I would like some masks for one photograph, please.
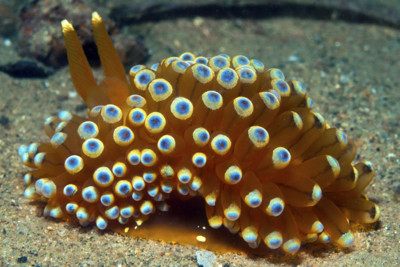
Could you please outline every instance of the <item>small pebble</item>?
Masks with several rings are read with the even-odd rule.
[[[196,237],[196,239],[199,243],[200,242],[204,243],[206,241],[206,237],[200,235]]]
[[[340,77],[340,81],[344,84],[346,84],[350,82],[350,77],[346,75],[341,75]]]
[[[386,156],[390,159],[394,158],[397,156],[393,153],[390,153]]]
[[[296,62],[299,61],[299,57],[298,57],[294,55],[290,55],[288,59],[288,61],[292,62]]]
[[[10,39],[7,38],[3,40],[3,42],[4,46],[9,47],[13,44],[12,43]]]
[[[26,256],[22,256],[18,258],[17,261],[19,263],[26,263],[27,261],[27,257]]]
[[[77,97],[77,92],[75,91],[73,92],[68,92],[68,97],[71,99]]]
[[[209,267],[215,266],[216,258],[215,254],[209,251],[203,250],[201,251],[196,251],[196,256],[198,266]]]

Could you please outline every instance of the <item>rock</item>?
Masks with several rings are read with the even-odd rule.
[[[198,250],[200,251],[196,251],[197,264],[200,266],[205,267],[211,267],[215,266],[216,261],[216,257],[215,254],[209,251],[205,250]]]

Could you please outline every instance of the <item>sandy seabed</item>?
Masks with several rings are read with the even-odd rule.
[[[210,56],[221,53],[233,55],[240,54],[263,61],[267,67],[276,67],[281,69],[289,80],[296,79],[301,81],[314,101],[314,109],[322,114],[332,126],[343,128],[359,147],[359,160],[372,160],[377,170],[375,178],[365,192],[381,207],[381,217],[378,224],[365,228],[357,227],[355,244],[349,250],[340,250],[332,246],[304,246],[296,256],[286,256],[281,253],[272,252],[263,257],[241,254],[216,254],[215,266],[257,266],[280,265],[319,266],[396,266],[400,261],[400,215],[399,208],[400,192],[399,161],[400,151],[398,143],[400,110],[400,31],[382,26],[362,24],[351,24],[335,21],[323,21],[282,18],[259,20],[238,19],[224,20],[193,18],[142,24],[124,28],[124,34],[134,34],[146,26],[148,33],[143,40],[152,53],[148,65],[167,57],[190,51],[198,55]],[[76,95],[67,68],[63,68],[54,75],[46,79],[16,79],[0,72],[0,115],[2,123],[0,129],[0,266],[12,266],[19,264],[38,266],[101,266],[120,265],[143,266],[197,266],[196,255],[197,247],[131,238],[110,232],[103,233],[94,228],[84,228],[42,217],[42,210],[23,197],[24,185],[22,178],[25,170],[17,154],[18,145],[45,139],[43,128],[44,119],[60,110],[70,110],[83,116],[85,112],[81,111],[82,101]],[[96,77],[101,77],[101,70],[95,70]],[[0,45],[0,49],[8,48]]]

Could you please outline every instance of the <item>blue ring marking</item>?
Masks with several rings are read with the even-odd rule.
[[[215,91],[207,91],[206,93],[207,99],[211,102],[216,103],[220,103],[222,100],[222,95]]]
[[[104,110],[105,114],[111,118],[117,118],[119,117],[121,113],[118,107],[114,105],[110,104],[106,106],[105,106]]]
[[[345,131],[339,130],[338,130],[339,132],[339,136],[338,134],[339,140],[339,142],[342,142],[347,145],[348,144],[348,140],[347,135],[343,132]]]
[[[187,53],[183,53],[180,57],[182,60],[187,61],[193,61],[194,59],[194,58],[191,54]]]
[[[200,168],[205,166],[206,162],[207,162],[207,158],[205,154],[203,153],[195,153],[192,157],[192,161],[195,166]]]
[[[281,246],[283,242],[281,234],[278,232],[271,232],[267,237],[268,243],[268,247],[272,249],[276,249],[280,247]]]
[[[63,194],[68,197],[70,197],[74,195],[77,191],[77,189],[76,185],[72,184],[68,184],[70,185],[66,185],[63,190]]]
[[[236,102],[240,105],[238,106],[244,110],[248,109],[252,107],[252,104],[250,100],[244,97],[240,97],[240,99]]]
[[[197,180],[196,177],[192,180],[192,184],[191,182],[190,186],[193,191],[195,191],[199,190],[199,189],[202,185],[201,179],[198,178]]]
[[[252,231],[252,229],[250,229],[247,227],[242,230],[243,239],[248,243],[252,243],[256,241],[258,236],[257,232]]]
[[[63,144],[67,137],[67,134],[66,133],[58,132],[54,134],[50,140],[50,141],[53,146],[57,146],[57,147],[62,144]]]
[[[96,220],[96,225],[98,229],[103,230],[107,227],[107,221],[103,218],[100,216],[98,216]]]
[[[168,62],[167,66],[168,65],[175,61],[180,60],[178,57],[171,57],[167,59],[167,64]]]
[[[108,170],[104,169],[94,173],[95,175],[95,179],[99,184],[103,185],[107,185],[112,182],[113,178],[112,175]]]
[[[44,184],[47,180],[47,178],[40,178],[42,179],[38,179],[35,183],[35,188],[36,192],[41,192],[42,188]]]
[[[29,185],[30,183],[31,185],[32,179],[32,174],[30,173],[26,173],[23,177],[25,183]]]
[[[116,206],[114,206],[110,208],[105,211],[106,215],[111,219],[116,219],[119,215],[119,208]]]
[[[145,183],[143,178],[139,176],[135,176],[132,181],[132,185],[134,189],[134,190],[139,191],[143,190],[145,186]]]
[[[274,168],[279,169],[285,168],[289,163],[291,159],[291,157],[290,153],[286,148],[282,147],[278,147],[274,149],[272,153],[272,160]]]
[[[99,140],[97,139],[89,139],[84,142],[84,146],[85,150],[89,152],[91,154],[96,154],[102,150],[103,146]]]
[[[134,208],[131,206],[127,206],[120,209],[120,215],[125,218],[128,218],[132,216],[133,214]]]
[[[100,198],[100,202],[105,206],[109,206],[113,204],[114,200],[114,196],[112,194],[108,193],[109,194],[103,194]]]
[[[205,58],[203,57],[199,57],[195,59],[195,62],[201,64],[207,65],[208,64],[208,60]]]
[[[65,165],[66,169],[71,171],[74,172],[79,172],[83,167],[83,160],[80,156],[74,155],[73,155],[69,157],[65,160]]]
[[[140,201],[143,197],[143,192],[141,191],[134,191],[132,194],[132,199],[136,201]]]
[[[78,132],[79,136],[83,139],[93,138],[96,137],[99,132],[98,128],[96,124],[90,121],[84,121],[78,128]]]
[[[117,176],[118,177],[120,177],[124,175],[126,171],[126,167],[125,164],[121,163],[122,164],[114,165],[112,169],[113,174]]]
[[[96,188],[94,186],[90,186],[85,188],[82,190],[82,195],[83,199],[90,203],[96,202],[98,198],[98,194]]]
[[[294,253],[298,251],[300,247],[300,243],[298,239],[296,237],[295,239],[291,239],[285,242],[284,244],[284,248],[286,248],[289,253]]]
[[[85,221],[88,220],[89,215],[85,208],[83,207],[79,207],[76,213],[76,215],[77,219],[81,221]]]
[[[221,75],[220,77],[223,82],[226,83],[230,83],[234,81],[236,77],[236,74],[234,70],[229,68],[230,69],[226,69],[222,70]]]
[[[278,69],[274,69],[270,72],[272,72],[270,75],[272,79],[277,78],[283,80],[285,79],[285,77],[282,71]]]
[[[203,128],[196,128],[193,132],[193,138],[196,144],[200,144],[203,145],[207,144],[210,138],[210,136],[207,130]]]
[[[222,56],[217,56],[212,58],[213,64],[217,67],[221,69],[228,66],[228,63],[226,58]]]
[[[136,66],[132,66],[130,70],[130,72],[131,72],[135,73],[144,68],[142,65],[134,65]]]
[[[179,184],[178,187],[178,192],[182,195],[188,195],[189,191],[189,186],[185,184]]]
[[[152,172],[144,172],[143,175],[143,180],[148,183],[150,183],[154,182],[154,181],[156,178],[156,173]]]
[[[142,96],[135,94],[131,95],[127,98],[127,103],[130,102],[130,106],[133,107],[139,107],[139,108],[144,106],[146,102],[145,98],[142,97]]]
[[[256,59],[253,59],[251,63],[252,63],[253,67],[262,68],[263,68],[266,66],[263,64],[264,63]]]
[[[132,140],[134,136],[132,131],[127,127],[123,126],[123,128],[119,128],[118,132],[117,133],[118,138],[124,142],[128,142]]]
[[[282,204],[283,203],[277,202],[272,202],[274,203],[269,203],[271,204],[270,208],[271,212],[274,216],[278,216],[283,212],[284,208]]]
[[[190,115],[193,111],[193,107],[190,102],[190,101],[182,97],[177,97],[179,98],[175,98],[171,105],[171,109],[174,111],[173,114],[176,118],[175,113],[177,114],[180,119],[186,118],[186,116],[190,116]]]
[[[128,196],[131,192],[132,188],[130,183],[128,181],[124,180],[118,182],[115,188],[118,193],[119,194],[123,196]]]
[[[157,71],[158,67],[159,67],[159,63],[156,63],[152,65],[151,66],[150,68],[155,71]]]
[[[56,125],[55,132],[60,132],[64,130],[68,123],[64,121],[60,122],[57,126]]]
[[[153,205],[150,201],[146,200],[147,201],[144,201],[140,207],[140,210],[142,214],[147,215],[151,213],[153,209]]]
[[[159,190],[158,186],[152,185],[150,185],[150,187],[147,191],[147,192],[149,196],[154,198],[157,194]]]
[[[176,61],[176,63],[173,63],[177,65],[177,67],[183,70],[185,70],[190,66],[187,62],[179,60],[180,61]]]
[[[170,136],[164,136],[162,137],[161,137],[158,143],[158,148],[163,151],[168,151],[170,150],[172,145],[174,145],[173,138]]]
[[[145,152],[145,153],[142,154],[141,159],[142,163],[145,165],[149,165],[153,164],[154,160],[155,160],[154,156],[150,153]]]
[[[58,113],[59,120],[60,119],[64,121],[70,121],[72,118],[72,113],[68,111],[64,110],[60,111]]]
[[[150,114],[148,117],[149,125],[152,129],[156,129],[160,128],[163,124],[163,118],[161,117],[157,114]]]
[[[54,207],[54,208],[50,210],[49,215],[51,217],[56,218],[60,218],[62,215],[63,214],[61,208],[58,206]]]
[[[128,156],[128,160],[132,165],[136,165],[140,163],[140,154],[134,153],[129,153]]]
[[[305,89],[300,81],[292,81],[292,83],[295,88],[295,90],[300,92],[301,93],[305,94],[307,92],[306,89]]]
[[[223,99],[221,95],[217,92],[215,91],[208,91],[202,94],[202,99],[203,103],[208,109],[215,110],[219,109],[223,104]]]
[[[249,68],[244,67],[239,70],[239,74],[241,78],[248,80],[252,79],[255,75],[253,71]]]
[[[228,172],[229,181],[236,184],[237,183],[242,179],[242,173],[238,170],[234,169],[236,170],[229,170],[228,168],[229,174]]]
[[[65,207],[65,208],[67,212],[67,213],[71,214],[75,214],[75,213],[79,207],[76,203],[67,203]]]
[[[313,100],[311,98],[307,98],[306,102],[307,100],[307,105],[310,109],[313,105]]]
[[[205,65],[201,64],[199,64],[196,68],[198,74],[203,77],[206,78],[210,77],[212,72],[210,68]]]
[[[98,105],[94,107],[90,110],[93,112],[97,112],[96,113],[101,111],[101,109],[105,106],[103,105]]]
[[[215,150],[216,149],[221,152],[225,151],[228,147],[229,145],[228,141],[223,138],[218,138],[214,143]]]
[[[45,152],[41,152],[35,155],[33,160],[36,167],[37,165],[37,167],[41,166],[45,159],[46,155],[46,153]]]
[[[24,153],[23,155],[22,153],[21,159],[24,164],[31,163],[32,161],[32,160],[29,155],[28,153]]]
[[[41,192],[43,196],[47,198],[51,198],[56,192],[56,186],[53,181],[48,181],[44,183],[41,189]]]
[[[29,149],[30,146],[32,145],[32,144],[30,145],[29,145],[29,147],[27,145],[20,145],[18,149],[18,155],[21,156],[25,153],[28,153]],[[38,148],[36,148],[33,153],[34,154],[36,153],[37,149]],[[36,143],[32,143],[34,144]]]
[[[233,210],[228,210],[230,211],[226,212],[226,216],[228,220],[234,221],[238,219],[240,215],[238,212],[239,211]]]
[[[186,184],[187,183],[191,180],[192,174],[190,171],[191,170],[185,169],[181,169],[183,170],[178,171],[177,177],[178,175],[178,180],[182,183]]]
[[[137,74],[135,78],[136,81],[141,85],[147,85],[152,79],[151,75],[147,72],[142,72],[138,74]]]
[[[239,64],[242,65],[248,65],[250,61],[249,60],[246,56],[238,56],[236,59]]]
[[[264,91],[263,96],[268,99],[269,102],[273,103],[277,103],[278,101],[278,100],[275,95],[269,92],[265,92]]]
[[[141,124],[145,121],[146,117],[145,113],[140,109],[135,109],[130,113],[130,117],[133,122],[137,124]]]
[[[167,181],[163,181],[163,183],[161,185],[161,190],[166,193],[169,194],[167,193],[171,193],[173,188],[171,182]]]
[[[261,127],[258,127],[253,130],[255,131],[252,131],[253,136],[255,137],[258,142],[265,142],[265,141],[268,137],[268,133],[265,129]]]
[[[289,85],[284,81],[282,80],[280,80],[276,82],[276,85],[281,92],[285,93],[289,91],[290,89]]]
[[[196,166],[200,167],[204,166],[206,162],[204,157],[196,157],[196,159],[194,161]]]
[[[251,207],[257,207],[261,204],[262,200],[262,196],[260,191],[257,189],[254,190],[250,192],[246,195],[246,199],[247,199]]]
[[[279,154],[279,157],[282,162],[286,162],[290,160],[290,153],[286,150],[280,150],[278,156]]]

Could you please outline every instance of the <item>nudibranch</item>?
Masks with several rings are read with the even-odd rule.
[[[138,227],[153,216],[169,210],[171,200],[179,198],[185,201],[195,197],[203,199],[209,227],[214,228],[226,227],[231,233],[238,234],[253,249],[264,243],[270,249],[282,248],[287,253],[296,253],[304,242],[336,243],[341,247],[349,247],[354,240],[349,222],[372,223],[378,221],[380,210],[363,192],[374,176],[374,168],[371,162],[352,163],[356,155],[356,144],[341,130],[329,126],[322,116],[311,108],[312,103],[300,81],[285,81],[284,74],[278,69],[266,69],[262,62],[240,55],[232,57],[223,54],[212,57],[196,56],[188,52],[176,57],[169,57],[150,67],[134,65],[126,75],[100,16],[95,12],[92,17],[93,31],[105,77],[99,84],[95,80],[74,28],[67,20],[61,21],[72,80],[77,91],[90,110],[86,119],[64,111],[46,119],[44,129],[50,141],[20,146],[18,152],[25,166],[33,169],[23,176],[27,186],[24,194],[26,198],[45,201],[44,216],[74,220],[85,226],[93,223],[101,230],[123,226]]]

